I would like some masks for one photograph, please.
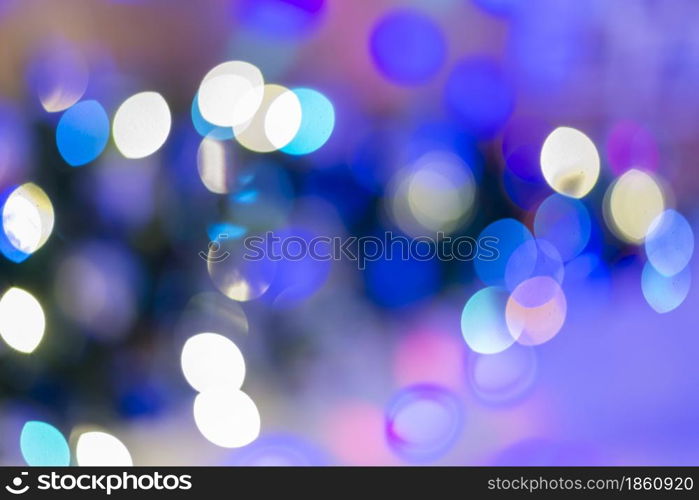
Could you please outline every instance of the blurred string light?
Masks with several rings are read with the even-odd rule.
[[[0,198],[2,210],[2,230],[0,234],[0,251],[10,260],[17,263],[21,262],[44,245],[52,233],[54,225],[54,212],[52,204],[45,192],[38,186],[32,183],[26,183],[17,187],[8,189]]]
[[[527,240],[510,255],[505,270],[505,284],[507,289],[511,291],[515,289],[519,284],[532,277],[541,276],[549,276],[559,283],[563,283],[564,273],[564,265],[558,250],[549,241],[542,239],[536,239],[534,240]]]
[[[232,390],[241,387],[245,377],[245,364],[242,353],[232,341],[221,335],[213,333],[200,333],[189,338],[182,349],[181,362],[182,370],[187,381],[194,389],[200,392],[218,386],[226,387]]]
[[[298,131],[290,142],[281,148],[282,152],[292,155],[303,155],[312,153],[322,147],[330,137],[335,125],[335,112],[331,101],[324,95],[316,90],[308,88],[294,88],[292,90],[299,100],[301,107],[301,120]]]
[[[650,262],[646,262],[642,271],[641,284],[643,295],[650,306],[658,313],[667,313],[679,307],[685,300],[689,292],[691,284],[691,270],[689,266],[686,267],[678,273],[671,276],[666,276],[657,271]]]
[[[203,119],[216,126],[223,127],[234,127],[239,126],[252,119],[258,109],[262,105],[264,94],[264,80],[262,74],[258,68],[252,64],[242,61],[229,61],[220,64],[209,71],[202,80],[197,95],[198,107]]]
[[[481,139],[488,139],[495,135],[505,124],[514,109],[515,101],[514,91],[506,77],[496,62],[485,57],[479,56],[464,60],[456,64],[449,75],[444,90],[446,107],[469,133]]]
[[[197,155],[197,165],[200,178],[202,182],[209,191],[216,194],[227,194],[233,189],[235,181],[235,170],[233,154],[233,146],[231,141],[224,141],[208,136],[203,138],[200,144]]]
[[[463,426],[463,410],[458,397],[447,389],[434,385],[416,385],[401,390],[388,404],[386,420],[386,437],[389,444],[396,454],[410,462],[427,462],[436,460],[449,451],[459,436]]]
[[[132,466],[133,462],[130,453],[124,444],[117,438],[109,433],[98,431],[91,431],[80,434],[77,441],[75,453],[77,465],[82,466],[110,466],[119,467]]]
[[[649,262],[659,273],[665,276],[672,276],[683,270],[689,263],[692,257],[694,249],[694,235],[691,226],[684,216],[675,210],[669,209],[660,214],[651,224],[645,240],[645,252]]]
[[[561,329],[565,321],[567,313],[567,303],[565,295],[559,283],[549,276],[537,276],[523,282],[511,293],[506,306],[506,321],[510,334],[522,345],[536,345],[544,343],[552,339]]]
[[[558,194],[553,194],[541,203],[537,209],[534,221],[534,232],[537,238],[542,238],[552,243],[556,248],[565,262],[569,261],[581,253],[589,243],[592,223],[589,212],[584,204],[578,200]]]
[[[89,77],[88,65],[84,57],[75,45],[65,40],[52,39],[44,44],[34,55],[28,69],[28,78],[30,86],[34,89],[43,108],[48,112],[58,112],[68,109],[80,100],[87,88]]]
[[[510,333],[505,317],[506,307],[508,303],[509,295],[507,291],[498,287],[487,287],[477,292],[471,296],[464,307],[461,317],[461,331],[464,339],[471,350],[483,354],[492,354],[504,351],[512,345],[516,339]]]
[[[259,259],[245,258],[247,250],[243,248],[243,242],[230,238],[222,238],[210,244],[207,259],[207,270],[212,281],[219,291],[231,299],[242,302],[248,301],[258,298],[268,290],[275,275],[277,262],[270,259],[266,253],[262,254]],[[259,248],[265,248],[265,243],[261,243]]]
[[[575,198],[582,198],[590,192],[598,180],[600,169],[600,157],[594,144],[582,131],[569,127],[558,127],[549,134],[542,147],[541,154],[541,169],[547,183],[557,192]]]
[[[612,183],[605,194],[603,209],[605,220],[610,230],[621,240],[629,243],[638,244],[643,242],[654,220],[664,211],[666,204],[666,198],[663,188],[657,179],[650,174],[637,169],[630,169]]]
[[[22,455],[26,463],[31,466],[46,466],[53,467],[70,465],[70,450],[67,441],[61,432],[52,425],[48,423],[39,421],[27,421],[23,427],[20,436],[20,447]]]
[[[653,172],[658,169],[659,157],[658,147],[655,139],[651,133],[641,125],[629,120],[623,120],[616,123],[609,132],[606,145],[608,161],[612,171],[618,176],[633,168]]]
[[[373,28],[369,41],[370,52],[374,63],[384,77],[395,83],[405,85],[414,85],[424,83],[436,75],[446,60],[447,46],[443,34],[438,24],[428,16],[415,9],[402,8],[391,11],[384,15]]]
[[[534,347],[519,344],[515,344],[506,350],[495,354],[476,354],[467,361],[468,378],[472,389],[479,399],[487,403],[498,405],[510,404],[519,400],[530,390],[536,379],[538,365],[536,352]]]
[[[199,430],[206,439],[216,445],[227,448],[235,448],[244,446],[255,440],[260,432],[260,416],[257,407],[253,401],[247,394],[232,387],[216,386],[197,395],[194,402],[193,414],[196,425]]]
[[[196,94],[193,100],[190,111],[192,123],[196,131],[203,137],[207,137],[218,140],[225,140],[233,138],[233,131],[232,127],[223,127],[214,125],[202,117],[199,105],[198,93]]]
[[[6,291],[0,299],[0,335],[9,346],[18,351],[26,354],[31,353],[37,348],[44,335],[46,323],[42,307],[38,300],[29,292],[21,288],[13,287]]]
[[[58,123],[56,130],[56,141],[59,152],[65,161],[72,166],[81,166],[94,160],[102,153],[109,139],[110,125],[108,116],[100,103],[94,100],[80,101],[65,111]]]
[[[124,157],[134,159],[143,158],[156,152],[165,142],[170,132],[172,119],[169,107],[162,95],[156,92],[149,91],[136,94],[128,98],[119,106],[113,120],[112,130],[116,147]]]
[[[472,172],[459,157],[449,152],[441,151],[433,151],[422,156],[411,165],[397,172],[389,186],[389,211],[394,222],[406,233],[414,236],[429,235],[439,232],[450,233],[462,226],[468,219],[472,212],[476,196],[476,186]]]
[[[263,87],[263,99],[256,113],[247,122],[233,126],[236,139],[240,145],[254,152],[265,153],[277,150],[289,144],[294,138],[300,127],[302,118],[302,110],[300,101],[296,94],[288,88],[274,84],[268,84]]]
[[[525,243],[533,239],[529,230],[520,222],[511,218],[506,218],[494,222],[483,229],[479,236],[480,244],[496,250],[491,258],[484,255],[474,261],[474,267],[477,275],[484,284],[495,286],[504,286],[507,265],[513,253]]]

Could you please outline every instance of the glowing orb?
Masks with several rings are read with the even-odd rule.
[[[600,160],[598,152],[593,142],[582,131],[569,127],[558,127],[548,135],[542,147],[540,160],[542,172],[547,183],[557,192],[575,198],[581,198],[590,192],[598,180],[600,169]]]
[[[515,342],[516,338],[511,335],[505,319],[505,311],[509,295],[506,290],[495,287],[488,287],[477,292],[468,300],[462,312],[461,321],[461,329],[463,337],[470,349],[480,354],[491,354],[503,351],[509,347]]]
[[[188,339],[183,347],[181,357],[181,367],[187,382],[196,390],[200,392],[220,385],[231,389],[239,389],[242,385],[245,375],[245,363],[242,353],[234,343],[226,337],[213,333],[202,333],[193,336]]]
[[[101,431],[92,431],[83,433],[79,436],[76,447],[76,459],[79,466],[112,466],[119,467],[132,466],[133,464],[131,456],[127,448],[119,439],[112,435]]]
[[[44,313],[40,303],[32,294],[20,288],[12,287],[0,298],[0,335],[9,346],[22,353],[30,353],[34,351],[43,338],[46,323]]]
[[[79,166],[91,162],[101,154],[107,143],[109,136],[109,119],[102,105],[94,100],[80,102],[71,107],[61,116],[56,131],[56,141],[59,152],[65,161],[72,166]]]
[[[136,94],[128,98],[119,106],[113,121],[113,135],[115,143],[118,149],[125,157],[134,159],[146,157],[156,152],[165,142],[170,132],[172,119],[169,107],[163,96],[156,92],[149,91]]]
[[[685,300],[689,292],[691,285],[691,270],[689,266],[685,267],[682,271],[672,276],[665,276],[657,271],[649,261],[643,267],[641,284],[644,297],[650,306],[658,313],[667,313],[679,307]]]
[[[521,345],[536,345],[544,343],[552,339],[561,329],[565,321],[567,310],[567,302],[563,291],[557,281],[547,276],[539,276],[524,281],[514,290],[507,301],[506,312],[506,322],[511,334]]]
[[[34,183],[26,183],[9,192],[2,206],[2,234],[0,234],[0,249],[4,255],[14,262],[21,262],[44,245],[51,234],[54,226],[54,211],[50,200],[44,191]]]
[[[244,446],[255,440],[259,436],[261,424],[259,412],[253,400],[243,392],[232,388],[219,387],[205,391],[196,396],[193,410],[195,422],[202,435],[209,441],[218,446],[226,448],[235,448]]]
[[[315,90],[307,88],[296,88],[292,89],[301,103],[302,116],[298,131],[293,139],[281,149],[282,152],[293,155],[303,155],[311,153],[322,147],[330,137],[335,125],[335,110],[330,100],[321,93]]]
[[[61,432],[53,426],[47,423],[38,421],[28,421],[22,429],[20,437],[20,448],[24,459],[29,466],[66,466],[70,465],[70,452],[68,444],[65,438]]]
[[[694,235],[691,227],[685,217],[673,209],[665,211],[652,222],[645,240],[645,249],[648,260],[659,273],[669,277],[678,273],[688,265],[693,254],[694,246]]]

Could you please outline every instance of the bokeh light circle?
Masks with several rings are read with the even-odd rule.
[[[200,178],[205,187],[210,191],[217,194],[227,194],[233,189],[235,182],[234,161],[232,149],[233,145],[231,141],[227,141],[217,140],[208,136],[201,141],[197,154],[197,165]]]
[[[565,321],[567,313],[567,304],[565,295],[559,283],[554,279],[548,276],[537,276],[522,282],[512,293],[507,301],[506,312],[506,322],[511,335],[522,345],[539,345],[552,339],[561,329]]]
[[[234,127],[234,132],[236,139],[240,145],[254,152],[265,153],[277,150],[285,146],[292,141],[301,126],[302,116],[302,110],[300,100],[293,91],[280,85],[268,84],[263,87],[263,98],[255,114],[247,121]]]
[[[478,258],[474,262],[474,268],[481,281],[487,285],[496,286],[506,286],[505,277],[508,262],[513,253],[525,243],[534,239],[527,227],[515,219],[507,218],[493,222],[483,229],[478,238],[481,251]],[[483,247],[487,249],[487,253],[483,251]]]
[[[198,394],[195,398],[193,412],[196,425],[204,437],[213,444],[226,448],[236,448],[244,446],[255,440],[260,432],[260,417],[257,407],[251,398],[243,392],[232,388],[218,387]]]
[[[2,234],[0,234],[0,250],[6,257],[15,262],[20,262],[43,246],[51,235],[54,225],[54,212],[52,203],[44,191],[38,186],[32,183],[27,183],[6,192],[4,201],[2,205]]]
[[[109,433],[98,431],[89,431],[81,434],[78,439],[76,447],[76,458],[78,466],[106,466],[123,467],[132,466],[133,462],[130,453],[124,444],[117,438]]]
[[[436,460],[449,451],[459,437],[463,424],[463,411],[459,399],[447,389],[433,385],[416,385],[404,389],[398,393],[388,405],[386,421],[386,435],[389,444],[396,454],[410,462],[427,462]]]
[[[579,200],[558,194],[553,194],[541,203],[537,209],[533,224],[535,236],[551,242],[556,248],[565,262],[569,261],[581,253],[587,245],[590,239],[592,223],[589,212],[583,203]]]
[[[242,386],[245,376],[245,364],[243,356],[238,347],[228,338],[215,333],[201,333],[188,338],[183,347],[181,357],[181,367],[186,380],[194,389],[200,392],[220,386],[226,387],[230,389],[238,389]]]
[[[643,242],[654,220],[664,211],[666,204],[663,189],[658,180],[651,175],[638,169],[631,169],[618,178],[607,190],[603,206],[605,219],[610,230],[623,241],[635,244],[639,244]]]
[[[301,121],[298,131],[293,139],[281,149],[282,152],[293,155],[303,155],[312,153],[322,147],[330,137],[335,125],[335,111],[332,103],[325,95],[313,89],[307,88],[294,88],[292,90],[299,100],[301,107]]]
[[[666,276],[672,276],[678,273],[688,265],[692,257],[694,249],[694,234],[690,224],[683,215],[673,209],[669,209],[660,214],[651,224],[645,240],[645,250],[648,260],[659,273]]]
[[[43,308],[37,299],[29,292],[21,288],[13,287],[6,291],[0,299],[0,335],[9,346],[20,352],[28,354],[35,350],[43,338],[46,324]]]
[[[463,337],[470,349],[480,354],[492,354],[504,351],[514,343],[516,338],[509,332],[505,317],[505,313],[509,295],[506,290],[496,287],[487,287],[473,294],[464,307],[461,318],[461,329]]]
[[[559,252],[551,243],[543,239],[536,239],[526,241],[512,253],[507,263],[505,271],[505,280],[506,288],[511,291],[515,289],[519,284],[532,277],[541,276],[549,276],[559,283],[563,283],[564,273],[564,264]]]
[[[219,64],[209,71],[202,80],[197,95],[199,109],[202,117],[211,124],[222,127],[234,127],[242,124],[251,119],[262,103],[264,93],[263,89],[264,81],[262,74],[256,66],[244,61],[230,61]]]
[[[432,19],[416,10],[412,9],[399,9],[390,12],[380,19],[373,29],[369,41],[369,47],[373,62],[385,78],[395,83],[405,85],[412,85],[424,83],[436,74],[442,66],[446,58],[446,43],[439,27]]]
[[[146,157],[156,152],[165,142],[170,132],[172,119],[169,107],[162,95],[156,92],[149,91],[136,94],[128,98],[119,106],[113,120],[113,136],[117,149],[127,158],[136,159]]]
[[[56,131],[56,141],[59,152],[65,161],[72,166],[79,166],[90,162],[97,158],[105,148],[109,138],[110,126],[108,116],[100,103],[94,100],[88,100],[77,103],[64,112],[59,121]]]
[[[390,184],[389,210],[393,220],[404,232],[416,236],[433,234],[437,232],[450,233],[462,226],[469,219],[475,202],[476,194],[476,184],[472,173],[468,166],[456,155],[443,151],[432,151],[421,156],[414,164],[397,172]]]
[[[579,130],[569,127],[558,127],[550,133],[544,142],[541,151],[541,168],[545,179],[551,188],[560,193],[575,198],[582,198],[592,190],[598,180],[600,169],[600,158],[596,147],[589,137]]]
[[[666,276],[658,272],[650,262],[646,262],[642,272],[641,281],[642,293],[648,304],[658,313],[667,313],[679,307],[684,301],[689,293],[691,285],[691,268],[688,266],[673,276]]]
[[[70,465],[70,450],[67,441],[61,432],[53,426],[47,423],[39,421],[29,421],[23,426],[20,437],[20,448],[24,459],[29,466],[46,466],[53,467]]]

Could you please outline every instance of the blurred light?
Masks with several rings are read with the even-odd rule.
[[[475,57],[456,64],[449,76],[445,85],[445,99],[447,107],[470,133],[482,138],[489,138],[496,134],[505,123],[512,112],[515,102],[514,92],[506,77],[495,62],[484,57]]]
[[[514,219],[506,218],[494,222],[483,229],[479,236],[479,247],[487,246],[488,251],[494,252],[494,258],[487,258],[481,254],[474,262],[474,267],[477,275],[484,284],[494,286],[504,286],[507,265],[512,254],[525,243],[533,239],[528,229],[520,222]]]
[[[673,209],[669,209],[660,214],[651,224],[645,240],[645,249],[648,260],[659,273],[666,276],[672,276],[678,273],[687,266],[692,257],[694,249],[694,234],[690,225],[684,216]]]
[[[94,100],[80,101],[71,107],[61,116],[56,131],[56,141],[59,152],[65,161],[72,166],[79,166],[91,162],[99,156],[106,146],[109,136],[109,119],[104,109],[100,103]]]
[[[550,243],[546,240],[542,239],[527,240],[510,255],[505,271],[505,280],[506,288],[511,291],[515,289],[520,283],[532,277],[541,276],[549,276],[559,283],[563,283],[564,273],[564,265],[558,250]]]
[[[582,131],[569,127],[558,127],[549,134],[542,147],[541,154],[541,169],[547,183],[557,192],[575,198],[581,198],[590,192],[598,180],[600,169],[600,157],[594,144]]]
[[[299,129],[302,117],[301,104],[295,93],[283,86],[272,84],[264,85],[264,96],[257,112],[250,120],[233,128],[237,141],[244,147],[252,151],[262,153],[274,151],[287,145],[294,137]]]
[[[232,143],[229,141],[219,141],[207,136],[201,142],[198,150],[197,159],[197,163],[199,175],[203,183],[209,191],[218,194],[225,194],[230,192],[235,181]]]
[[[214,125],[222,127],[234,127],[243,124],[252,119],[263,101],[264,89],[264,81],[261,71],[255,66],[245,61],[229,61],[217,65],[206,74],[200,85],[197,96],[199,110],[203,119]]]
[[[574,258],[584,250],[590,240],[591,230],[591,219],[588,210],[581,201],[558,194],[553,194],[541,203],[537,209],[534,221],[534,232],[537,238],[542,238],[552,243],[560,253],[562,259],[566,262]]]
[[[611,169],[618,176],[633,168],[648,171],[657,171],[659,159],[658,148],[655,139],[650,132],[640,125],[631,121],[625,120],[616,123],[610,132],[607,139],[607,156]]]
[[[29,80],[36,93],[43,108],[48,112],[59,112],[67,109],[74,105],[83,95],[87,87],[89,75],[87,63],[75,45],[63,40],[50,40],[36,55],[29,68]]]
[[[12,287],[6,291],[0,299],[0,335],[9,346],[16,350],[27,354],[33,352],[42,340],[46,326],[44,313],[40,303],[32,294],[20,288]]]
[[[451,153],[439,151],[435,151],[424,154],[413,164],[397,173],[391,181],[390,190],[390,212],[395,223],[406,233],[414,236],[431,235],[437,232],[451,233],[465,223],[471,213],[476,198],[476,187],[473,175],[468,166],[463,163],[459,157]]]
[[[265,116],[264,127],[265,135],[271,144],[276,149],[280,149],[290,143],[295,137],[300,128],[302,120],[302,109],[300,100],[296,93],[292,91],[287,91],[282,93],[271,101],[268,108]]]
[[[379,71],[389,80],[397,84],[414,85],[426,82],[438,72],[445,62],[447,49],[445,40],[438,24],[429,17],[416,10],[403,8],[392,11],[382,17],[374,27],[370,36],[369,45],[372,58]]]
[[[431,462],[443,456],[455,443],[462,429],[463,423],[463,413],[460,401],[455,395],[446,389],[432,385],[415,385],[402,390],[389,403],[387,411],[386,434],[389,444],[398,455],[411,462]]]
[[[244,446],[255,440],[260,432],[260,417],[257,407],[251,398],[243,392],[230,387],[219,387],[201,393],[196,396],[193,409],[195,422],[199,430],[206,439],[216,445],[226,448],[236,448]]]
[[[245,364],[243,356],[238,347],[229,338],[213,333],[202,333],[190,337],[183,346],[181,357],[181,367],[187,382],[196,390],[200,392],[217,387],[225,387],[232,390],[241,388],[245,376]]]
[[[27,183],[8,191],[2,207],[2,234],[0,234],[0,250],[6,257],[14,262],[21,262],[44,245],[50,236],[54,226],[54,211],[50,200],[44,191],[38,186],[32,183]]]
[[[231,299],[238,301],[248,301],[258,298],[268,290],[274,277],[277,263],[269,258],[265,251],[266,240],[262,239],[256,249],[254,243],[250,254],[240,241],[230,238],[225,238],[210,243],[207,258],[207,270],[212,281],[219,291]]]
[[[29,466],[44,466],[53,467],[70,465],[70,452],[68,444],[65,438],[60,431],[53,426],[47,423],[38,421],[28,421],[22,429],[20,437],[20,446],[23,458]]]
[[[286,308],[294,306],[311,297],[321,289],[326,282],[332,267],[331,257],[332,253],[329,243],[319,245],[316,232],[304,227],[290,227],[275,231],[275,238],[270,246],[272,254],[283,256],[276,264],[275,274],[271,285],[264,295],[263,300],[270,302],[277,308]]]
[[[92,241],[82,244],[68,253],[59,263],[54,282],[54,294],[57,304],[65,315],[93,335],[103,340],[114,340],[126,334],[136,318],[140,278],[140,271],[132,253],[120,246],[100,241]]]
[[[233,301],[216,291],[199,293],[193,296],[188,302],[181,316],[177,330],[183,334],[177,338],[186,342],[194,332],[219,331],[224,331],[229,338],[239,338],[249,334],[249,326],[247,316],[239,303]]]
[[[28,126],[26,113],[13,103],[6,101],[0,100],[0,186],[5,187],[14,183],[22,182],[29,174],[33,165],[32,154],[34,150]]]
[[[506,312],[506,320],[510,333],[522,345],[536,345],[544,343],[553,338],[561,329],[566,319],[567,305],[565,295],[558,282],[549,276],[539,276],[524,281],[514,290],[507,301]]]
[[[119,467],[132,466],[133,464],[131,456],[125,445],[118,439],[112,435],[104,432],[96,431],[84,432],[79,436],[76,447],[76,458],[78,466],[98,466],[102,467],[107,466]]]
[[[535,349],[529,346],[515,344],[506,350],[499,353],[482,355],[477,353],[468,364],[469,378],[471,386],[476,395],[483,401],[494,404],[500,404],[511,403],[517,400],[527,393],[535,381],[537,369],[537,359]]]
[[[298,131],[293,139],[281,149],[282,152],[293,155],[304,155],[314,152],[324,145],[332,133],[335,125],[335,113],[334,108],[330,100],[320,92],[307,88],[294,88],[292,90],[300,102],[301,108],[301,121]]]
[[[643,242],[653,222],[665,209],[665,197],[661,186],[656,179],[649,174],[635,168],[626,172],[609,187],[605,195],[604,206],[604,215],[608,226],[618,238],[630,243],[639,244]]]
[[[193,125],[196,131],[203,137],[219,140],[226,140],[233,139],[234,136],[232,127],[220,127],[212,124],[205,120],[201,114],[199,106],[198,95],[197,93],[192,101],[191,112],[191,117]]]
[[[148,156],[156,152],[165,142],[170,132],[172,119],[169,107],[163,96],[156,92],[149,91],[135,94],[124,101],[118,108],[113,121],[113,134],[115,143],[118,149],[125,157],[134,159]]]
[[[483,354],[493,354],[503,351],[511,346],[517,340],[509,332],[505,319],[505,310],[509,295],[506,290],[496,287],[487,287],[473,294],[464,307],[461,318],[461,331],[464,339],[471,350]]]
[[[544,182],[540,165],[540,155],[543,144],[551,128],[550,124],[543,119],[527,116],[515,117],[509,120],[503,134],[502,143],[502,154],[508,169],[518,177],[527,182]]]
[[[691,284],[691,270],[689,266],[686,267],[678,273],[672,276],[665,276],[657,271],[650,262],[646,262],[643,269],[641,282],[643,295],[650,306],[658,313],[667,313],[679,307],[685,300],[689,292]]]

